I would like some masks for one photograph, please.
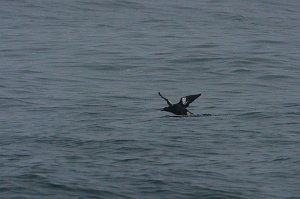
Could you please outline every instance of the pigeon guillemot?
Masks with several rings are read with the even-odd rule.
[[[169,106],[162,109],[161,110],[161,111],[165,111],[170,112],[176,115],[189,116],[196,116],[196,115],[186,109],[189,105],[191,103],[200,96],[201,96],[201,92],[200,94],[186,96],[181,98],[178,104],[173,104],[166,98],[162,96],[160,92],[158,94],[165,100],[166,100]]]

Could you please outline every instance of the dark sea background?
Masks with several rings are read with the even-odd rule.
[[[0,194],[0,198],[91,198],[178,199],[193,198],[197,199],[228,198],[244,199],[263,198],[300,198],[300,11],[300,0],[207,0],[163,1],[129,0],[0,0]],[[172,116],[159,110],[168,104],[157,95],[159,91],[173,102],[178,102],[181,97],[192,94],[202,93],[201,97],[192,103],[189,110],[200,116],[192,118]]]

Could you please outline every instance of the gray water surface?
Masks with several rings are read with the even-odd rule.
[[[58,0],[46,1],[26,0],[22,1],[2,0],[0,4],[0,136],[0,198],[206,198],[300,198],[300,70],[299,66],[300,42],[300,2],[295,0],[279,1],[258,0],[248,1],[241,0],[219,1],[209,0],[197,1],[91,0]],[[199,93],[203,93],[188,109],[200,116],[193,118],[168,117],[172,115],[159,110],[168,104],[158,96],[159,90],[175,104],[182,96]]]

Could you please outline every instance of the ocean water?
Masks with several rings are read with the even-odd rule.
[[[0,0],[0,7],[0,152],[0,198],[145,198],[149,199],[160,198],[235,198],[239,199],[252,198],[300,198],[300,13],[300,1],[294,0],[281,1],[277,0],[223,0],[183,1],[165,0],[161,1],[129,0]],[[173,117],[168,113],[159,110],[168,104],[158,96],[158,91],[174,102],[179,101],[180,97],[192,94],[203,93],[192,105],[188,109],[199,116],[193,118]]]

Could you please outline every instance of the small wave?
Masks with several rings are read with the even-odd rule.
[[[215,14],[214,17],[218,19],[225,20],[233,21],[242,22],[246,22],[244,21],[248,20],[248,18],[240,14],[235,14],[228,12],[219,12]]]
[[[223,60],[226,58],[210,57],[205,57],[201,58],[180,58],[172,60],[170,60],[170,63],[186,63],[184,64],[191,63],[196,63],[200,62],[201,63],[205,62],[218,61]]]
[[[139,158],[124,158],[122,159],[117,161],[118,163],[127,162],[133,162],[138,161],[141,159]]]
[[[293,163],[300,163],[300,159],[298,160],[293,161]]]
[[[299,103],[284,103],[283,105],[286,107],[299,107],[300,105]]]
[[[207,117],[220,116],[223,114],[216,114],[204,113],[202,114],[196,114],[195,116],[191,116],[177,115],[167,115],[161,117],[165,118],[192,118]]]
[[[275,40],[266,39],[262,39],[260,40],[256,40],[252,41],[255,43],[266,44],[284,44],[284,42],[283,41]]]
[[[254,57],[247,58],[246,61],[247,61],[253,64],[260,63],[273,63],[273,60],[271,58],[267,58],[254,56]]]
[[[300,112],[287,112],[288,115],[294,115],[299,116],[300,114]]]
[[[156,24],[163,23],[167,22],[167,20],[162,19],[150,18],[152,19],[147,19],[140,21],[143,23],[151,23],[155,24],[158,23]]]
[[[241,69],[236,69],[231,71],[231,73],[246,74],[253,73],[254,71],[248,69],[240,68]]]
[[[257,79],[268,80],[274,80],[283,79],[287,79],[294,78],[294,77],[286,75],[270,74],[266,74],[268,75],[262,75],[256,78],[259,78]]]
[[[277,158],[272,160],[271,162],[277,162],[290,160],[292,158],[286,157],[279,157]]]
[[[55,192],[57,192],[57,190],[61,191],[74,193],[79,194],[86,197],[95,197],[99,198],[99,196],[101,196],[104,198],[128,198],[127,196],[119,193],[115,191],[102,189],[97,189],[89,188],[85,186],[79,186],[75,184],[71,184],[67,183],[63,184],[62,183],[52,182],[48,180],[42,183],[48,188],[54,190],[52,191],[56,190],[54,193],[55,196],[57,196]]]
[[[253,118],[270,118],[271,116],[262,112],[258,111],[252,111],[254,112],[249,112],[237,115],[240,117]]]
[[[142,4],[135,2],[124,0],[120,0],[122,1],[115,1],[117,2],[111,1],[107,1],[106,3],[106,1],[99,3],[103,5],[100,6],[104,6],[108,8],[115,9],[135,9],[133,10],[139,9],[143,9],[145,8]]]
[[[38,105],[38,103],[31,102],[27,100],[14,98],[6,97],[2,98],[0,98],[1,105],[0,106],[1,107],[21,107],[33,105]]]
[[[218,44],[210,43],[207,44],[193,45],[189,48],[201,49],[205,49],[217,47],[220,46]]]
[[[221,190],[210,188],[198,187],[198,191],[196,191],[195,193],[187,194],[193,198],[197,198],[210,199],[222,198],[223,199],[241,199],[248,198],[245,193],[241,193],[237,191],[229,191]]]

